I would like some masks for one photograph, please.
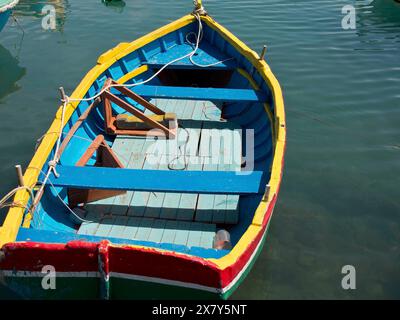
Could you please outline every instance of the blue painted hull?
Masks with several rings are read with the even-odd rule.
[[[0,13],[0,31],[2,31],[2,30],[6,24],[10,15],[11,15],[11,10],[7,10],[7,11]]]

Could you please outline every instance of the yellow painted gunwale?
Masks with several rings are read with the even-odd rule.
[[[282,167],[286,137],[286,131],[284,105],[281,87],[265,61],[260,59],[257,53],[252,50],[235,36],[208,16],[205,16],[201,19],[222,36],[252,63],[271,89],[275,101],[274,128],[274,143],[275,147],[274,158],[271,170],[271,178],[269,182],[270,190],[268,198],[261,201],[255,213],[252,223],[229,254],[219,259],[206,259],[222,270],[235,263],[261,231],[264,218],[271,201],[279,188],[282,175]],[[71,98],[82,98],[99,75],[121,58],[158,38],[182,28],[195,20],[194,15],[187,15],[130,43],[122,43],[101,55],[98,60],[96,66],[89,71],[72,94]],[[42,168],[55,144],[60,131],[62,107],[60,107],[53,122],[35,154],[24,175],[25,184],[32,186],[36,184],[40,171],[36,168]],[[0,229],[0,247],[7,243],[15,241],[23,216],[24,209],[17,207],[13,207],[9,211],[3,225]],[[14,202],[27,204],[29,197],[29,193],[25,191],[19,191],[14,198]],[[65,118],[67,122],[79,103],[71,103],[66,110]],[[144,71],[144,70],[135,70],[121,78],[118,82],[122,83]],[[144,249],[148,247],[130,245],[129,247]],[[166,250],[155,249],[161,252]],[[273,117],[269,111],[269,117]]]

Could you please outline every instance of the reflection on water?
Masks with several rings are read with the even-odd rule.
[[[393,0],[381,0],[365,1],[356,2],[357,16],[357,34],[361,37],[363,42],[370,43],[375,45],[389,40],[389,43],[400,43],[400,35],[399,31],[400,27],[400,3]],[[374,48],[376,50],[383,49],[378,46]],[[376,37],[372,37],[373,33],[377,35]]]
[[[7,95],[12,93],[16,91],[20,88],[17,83],[26,73],[26,69],[19,66],[19,62],[7,49],[0,45],[0,103],[2,98],[3,98]]]
[[[206,9],[218,21],[257,51],[266,43],[269,49],[266,58],[284,90],[288,129],[284,179],[265,247],[250,274],[232,298],[257,299],[291,298],[346,299],[400,299],[400,210],[399,193],[400,151],[399,147],[400,127],[400,55],[400,5],[393,0],[273,0],[229,1],[206,0]],[[58,106],[57,88],[62,84],[69,94],[95,62],[99,55],[119,43],[131,41],[189,12],[192,8],[190,0],[158,1],[129,1],[115,20],[114,6],[106,6],[99,0],[84,1],[80,0],[52,1],[62,19],[69,18],[63,33],[43,30],[40,25],[41,9],[46,2],[21,0],[17,12],[20,18],[25,34],[19,61],[29,72],[19,67],[17,61],[3,52],[0,58],[8,67],[0,73],[8,82],[0,88],[7,98],[1,100],[0,119],[8,119],[0,123],[0,196],[6,193],[16,185],[14,165],[20,162],[25,168],[31,158],[36,139],[48,129]],[[355,265],[357,272],[357,290],[342,290],[341,285],[341,267],[348,264]],[[342,30],[342,6],[353,3],[357,10],[357,30]],[[10,50],[21,36],[20,29],[11,27],[2,31],[0,43]],[[15,93],[17,78],[24,75],[22,87]],[[29,121],[21,121],[21,115],[29,115]]]
[[[120,0],[102,0],[102,3],[107,7],[114,9],[116,12],[121,13],[122,13],[126,4],[124,1]]]
[[[48,12],[43,12],[44,7],[48,5],[54,6],[56,13],[56,30],[62,32],[66,19],[69,8],[68,0],[48,0],[44,1],[40,0],[20,0],[18,5],[14,8],[14,15],[18,17],[19,16],[29,16],[42,19]]]

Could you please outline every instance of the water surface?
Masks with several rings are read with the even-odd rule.
[[[268,44],[267,60],[283,87],[287,116],[288,138],[284,179],[265,247],[250,274],[232,298],[265,299],[303,299],[400,298],[400,77],[400,5],[391,0],[359,1],[303,0],[236,1],[204,0],[206,7],[213,17],[257,51]],[[3,195],[17,184],[13,167],[17,163],[26,166],[32,156],[36,140],[48,129],[58,106],[58,88],[61,84],[70,93],[103,52],[121,42],[130,41],[189,12],[192,5],[191,0],[157,1],[129,1],[113,6],[106,6],[99,0],[21,1],[15,14],[24,31],[11,21],[0,35],[0,191]],[[55,6],[57,14],[57,29],[53,31],[42,30],[41,8],[49,2]],[[349,264],[355,266],[357,273],[357,290],[344,291],[341,287],[341,267]],[[357,22],[355,30],[342,30],[342,7],[349,4],[356,6]]]

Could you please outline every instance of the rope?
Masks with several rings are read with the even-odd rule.
[[[56,194],[57,197],[68,210],[71,214],[75,216],[76,218],[82,222],[85,222],[90,223],[94,221],[92,221],[86,220],[77,215],[69,206],[66,202],[62,199],[57,191],[56,187],[54,185],[51,181],[51,179],[46,180],[48,181],[51,186],[51,187]],[[43,174],[44,172],[38,168]],[[45,185],[43,184],[42,184],[43,186]]]
[[[15,188],[5,195],[0,201],[0,207],[1,209],[8,199],[9,199],[17,192],[21,190],[27,190],[30,194],[33,199],[33,192],[31,188],[27,186],[20,186],[16,188]]]
[[[186,133],[187,134],[186,139],[183,145],[181,145],[178,147],[179,151],[179,155],[178,155],[174,158],[168,163],[168,168],[169,170],[182,171],[187,169],[188,165],[186,152],[186,148],[189,141],[190,136],[189,132],[183,125],[179,124],[179,128],[183,129]],[[174,162],[179,159],[183,154],[184,158],[184,164],[183,168],[178,168],[178,169],[173,167],[173,162]],[[184,149],[183,153],[182,151],[182,146]]]
[[[107,90],[114,87],[124,87],[128,88],[137,86],[145,84],[149,82],[155,78],[164,70],[169,66],[177,62],[186,58],[191,58],[197,51],[199,47],[200,42],[200,38],[202,31],[202,26],[201,19],[199,14],[194,13],[194,15],[198,21],[199,25],[196,42],[194,50],[187,54],[183,56],[177,58],[171,61],[166,64],[161,68],[153,75],[147,79],[143,81],[130,84],[112,84],[104,88],[99,92],[93,96],[86,98],[76,99],[78,98],[71,98],[67,96],[66,99],[68,103],[73,102],[91,101],[99,97]]]
[[[59,151],[62,138],[65,119],[66,107],[72,102],[76,102],[91,101],[99,97],[107,90],[113,87],[125,87],[129,88],[145,84],[151,81],[159,75],[164,70],[169,66],[177,62],[186,58],[189,58],[192,64],[204,68],[214,66],[229,60],[234,59],[232,58],[226,59],[212,64],[204,65],[199,64],[192,60],[198,50],[203,34],[203,27],[200,15],[203,14],[204,9],[199,1],[197,1],[197,5],[198,5],[193,13],[198,22],[198,30],[195,44],[191,42],[188,38],[190,34],[194,34],[194,32],[187,34],[186,37],[187,42],[194,47],[192,51],[167,63],[154,74],[146,80],[129,84],[113,84],[104,88],[92,97],[78,99],[67,96],[61,101],[63,102],[60,129],[57,140],[53,159],[48,162],[49,167],[47,173],[38,168],[45,177],[41,183],[41,186],[34,198],[34,196],[31,188],[27,187],[18,187],[9,192],[0,202],[0,207],[5,204],[5,202],[19,190],[24,189],[29,191],[33,200],[32,206],[29,211],[34,212],[46,185],[48,181],[54,189],[54,184],[49,180],[52,171],[57,178],[59,175],[56,170],[60,157]],[[182,154],[182,147],[186,148],[186,146],[189,140],[189,133],[185,127],[179,126],[188,133],[184,145],[179,147],[180,155],[175,159],[172,162],[179,158]],[[80,220],[84,222],[91,222],[78,217],[72,210],[57,193],[57,197],[60,199],[70,212]],[[185,170],[187,167],[186,154],[183,152],[185,159],[185,165],[181,170]],[[179,169],[170,169],[174,171]],[[13,204],[7,204],[11,206]],[[170,167],[171,163],[168,166]]]

